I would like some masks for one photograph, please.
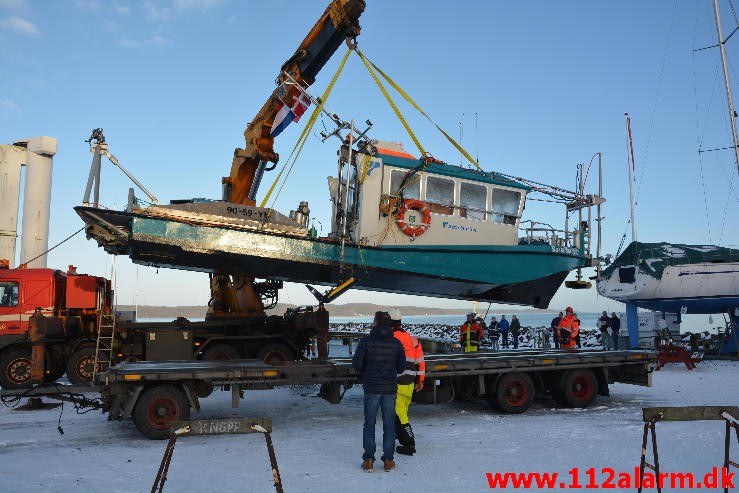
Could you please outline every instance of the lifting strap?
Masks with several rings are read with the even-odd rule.
[[[273,182],[264,198],[260,203],[260,207],[265,207],[269,199],[289,162],[293,158],[284,180],[277,192],[273,201],[274,204],[290,174],[297,159],[308,137],[310,132],[322,110],[339,76],[343,69],[352,49],[349,48],[341,61],[337,70],[322,96],[319,103],[315,108],[295,145],[282,168]]]
[[[378,68],[374,64],[369,61],[357,47],[355,50],[380,90],[385,97],[391,107],[420,152],[422,157],[425,157],[427,154],[423,147],[408,124],[390,95],[380,81],[372,67]],[[392,86],[397,88],[395,85],[391,83]]]
[[[399,111],[377,78],[370,66],[374,68],[385,80],[391,86],[410,104],[433,124],[460,153],[472,164],[481,171],[483,171],[475,159],[445,131],[431,119],[429,115],[401,88],[373,62],[367,59],[361,51],[357,48],[357,53],[365,64],[388,101],[413,139],[424,157],[426,154],[407,125]]]

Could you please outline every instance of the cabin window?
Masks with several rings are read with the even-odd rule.
[[[439,214],[452,215],[454,210],[454,181],[433,176],[428,176],[426,183],[426,200],[429,204],[430,211]]]
[[[18,305],[18,298],[19,286],[17,282],[0,282],[0,307],[12,307]]]
[[[404,199],[420,199],[420,175],[417,173],[410,177],[404,185],[402,191]],[[398,195],[400,186],[408,172],[400,170],[393,170],[391,173],[391,195]]]
[[[486,206],[487,188],[484,186],[463,182],[460,185],[460,216],[468,219],[479,220],[485,220],[486,212],[485,214]]]
[[[510,225],[515,225],[518,218],[518,214],[521,198],[521,193],[516,191],[495,188],[492,194],[492,222]]]

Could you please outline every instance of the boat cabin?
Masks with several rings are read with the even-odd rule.
[[[425,168],[423,161],[405,152],[401,143],[371,141],[372,152],[354,154],[355,166],[341,166],[342,179],[328,177],[333,207],[333,220],[332,235],[349,238],[354,242],[370,246],[417,245],[517,245],[519,224],[529,188],[495,173],[487,173],[437,162],[427,162]],[[349,213],[344,221],[343,209]]]

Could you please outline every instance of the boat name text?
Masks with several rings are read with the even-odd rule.
[[[449,229],[457,231],[460,231],[476,233],[477,229],[474,227],[465,226],[452,224],[446,221],[442,221],[442,228]]]

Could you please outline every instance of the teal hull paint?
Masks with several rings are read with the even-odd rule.
[[[495,246],[425,246],[359,247],[347,244],[344,249],[343,264],[362,268],[390,270],[494,285],[519,283],[539,279],[558,272],[566,272],[588,265],[588,259],[574,254],[570,251],[555,252],[547,245]],[[179,245],[188,250],[196,250],[203,253],[220,251],[236,254],[318,264],[334,265],[342,261],[340,244],[326,240],[278,235],[259,232],[193,225],[172,221],[133,216],[131,230],[133,239],[142,238],[149,242]]]

